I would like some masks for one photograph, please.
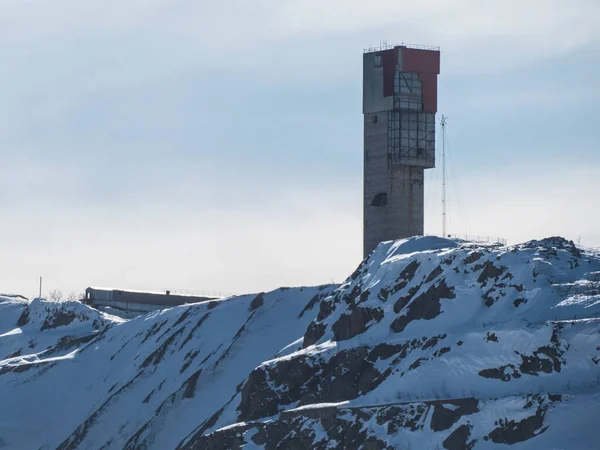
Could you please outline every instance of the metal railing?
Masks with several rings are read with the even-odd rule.
[[[188,289],[163,289],[163,293],[168,291],[170,295],[177,295],[195,297],[220,298],[231,297],[239,294],[214,291],[203,291]]]
[[[504,238],[493,236],[485,235],[451,234],[447,236],[452,239],[460,239],[473,242],[482,243],[500,244],[506,246],[508,241]]]
[[[499,244],[503,246],[507,246],[507,241],[505,238],[493,236],[485,235],[454,234],[449,234],[445,236],[442,236],[438,234],[425,234],[425,236],[433,236],[446,238],[451,239],[458,239],[471,242],[480,243]]]
[[[402,43],[394,45],[389,45],[386,41],[382,41],[379,46],[370,46],[367,48],[363,48],[363,53],[369,53],[393,49],[400,46],[413,49],[425,50],[436,51],[440,51],[440,46],[430,46],[426,45],[414,44]]]

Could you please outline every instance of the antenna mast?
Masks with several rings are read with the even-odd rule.
[[[446,233],[447,229],[446,224],[446,206],[447,202],[446,195],[446,172],[445,149],[446,127],[447,116],[442,115],[441,119],[442,137],[442,237],[447,237]]]

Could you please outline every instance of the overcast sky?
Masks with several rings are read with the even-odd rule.
[[[440,45],[443,64],[439,78],[439,112],[448,115],[450,232],[500,236],[512,243],[559,234],[588,246],[600,246],[600,2],[596,0],[413,1],[341,0],[118,1],[0,0],[0,291],[35,296],[39,276],[44,276],[44,290],[81,291],[89,285],[142,289],[195,289],[241,293],[343,280],[360,263],[362,248],[362,160],[361,69],[363,48],[382,42]],[[427,171],[425,228],[428,233],[440,233],[440,174],[438,169]]]

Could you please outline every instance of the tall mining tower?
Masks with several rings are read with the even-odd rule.
[[[435,115],[437,111],[437,76],[440,72],[440,48],[406,45],[390,47],[385,45],[380,48],[366,50],[363,57],[364,168],[364,229],[363,252],[366,257],[380,242],[420,235],[424,233],[424,170],[435,167]]]

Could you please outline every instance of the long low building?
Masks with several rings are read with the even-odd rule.
[[[142,313],[176,306],[185,304],[196,303],[215,299],[219,297],[172,294],[170,291],[160,292],[150,292],[89,287],[85,291],[85,296],[84,303],[88,304],[95,307],[106,307],[113,308],[117,310]]]

